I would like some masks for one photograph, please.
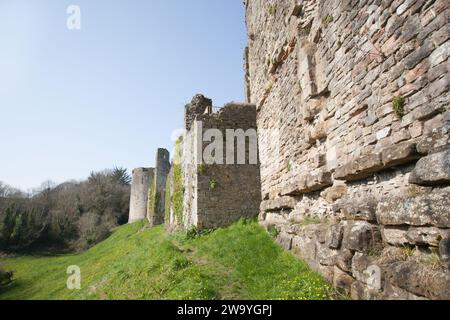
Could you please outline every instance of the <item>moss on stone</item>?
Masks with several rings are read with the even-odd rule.
[[[326,28],[329,24],[333,22],[334,20],[333,16],[329,15],[322,17],[322,25]]]
[[[210,189],[212,190],[216,189],[216,188],[218,184],[217,180],[213,179],[211,179],[210,182]]]
[[[177,223],[181,223],[182,222],[183,212],[183,201],[184,195],[183,180],[182,169],[180,164],[176,164],[178,165],[174,165],[173,184],[173,188],[172,203],[174,210]]]
[[[176,222],[181,225],[183,218],[183,212],[184,190],[183,173],[181,163],[181,152],[182,140],[180,139],[176,141],[175,150],[172,181],[173,181],[172,190],[173,194],[171,196],[171,205],[174,211]]]
[[[199,163],[198,168],[197,170],[199,175],[202,175],[206,173],[206,165],[204,164],[200,164]]]
[[[405,98],[400,96],[395,96],[392,101],[394,114],[395,114],[398,119],[401,119],[404,115],[405,113],[404,108],[405,102]]]
[[[166,183],[165,203],[165,223],[168,224],[170,223],[171,203],[171,188],[170,190],[171,179],[169,178]]]
[[[155,214],[160,206],[160,196],[158,192],[157,191],[156,180],[156,176],[155,174],[151,187],[149,191],[148,206],[150,214]]]

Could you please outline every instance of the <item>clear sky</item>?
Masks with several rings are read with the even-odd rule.
[[[244,97],[243,70],[243,52],[246,42],[243,0],[0,0],[0,180],[25,190],[37,186],[48,178],[58,183],[71,179],[84,179],[92,171],[121,166],[129,168],[154,165],[156,147],[172,148],[171,136],[173,131],[182,127],[184,106],[195,93],[203,93],[213,99],[215,107],[230,101],[242,101]],[[78,5],[81,10],[81,30],[70,30],[65,26],[68,16],[66,12],[68,5]]]

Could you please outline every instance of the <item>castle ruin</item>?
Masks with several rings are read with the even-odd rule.
[[[150,186],[154,176],[154,168],[135,168],[132,173],[132,180],[130,202],[129,223],[133,223],[137,221],[145,219],[147,215],[147,211],[148,195]]]
[[[257,217],[261,200],[260,193],[260,182],[259,165],[257,152],[256,115],[256,106],[249,104],[229,103],[215,113],[212,112],[212,101],[202,95],[196,95],[185,108],[185,132],[178,142],[176,150],[177,156],[171,174],[172,179],[177,178],[174,184],[170,185],[172,200],[167,207],[168,220],[171,226],[180,226],[185,228],[194,227],[201,229],[208,229],[226,226],[243,218]],[[217,149],[226,150],[212,161],[208,161],[206,152],[212,141],[219,144]],[[238,145],[236,136],[229,133],[235,130],[242,130],[245,135],[244,145]],[[180,182],[184,191],[182,196],[178,195]],[[214,133],[216,138],[207,137],[208,132]],[[254,141],[252,141],[252,132],[254,132]]]
[[[260,223],[274,234],[282,246],[304,260],[337,288],[349,294],[354,299],[450,299],[450,159],[449,62],[450,40],[449,22],[450,6],[447,0],[354,1],[350,0],[244,0],[249,43],[244,53],[246,104],[230,103],[214,114],[211,100],[201,95],[195,96],[185,109],[185,134],[177,141],[173,162],[164,187],[160,183],[159,214],[151,216],[155,224],[165,222],[169,228],[213,228],[227,225],[243,217],[259,216]],[[214,129],[225,137],[227,129],[257,129],[258,135],[258,164],[205,164],[204,152],[212,143],[211,139],[202,139],[207,129]],[[245,149],[246,159],[251,158],[251,149]],[[146,191],[136,187],[132,193]]]
[[[165,190],[167,177],[170,169],[170,157],[169,152],[165,149],[158,149],[156,156],[156,164],[155,168],[138,168],[133,170],[130,201],[129,224],[140,220],[147,219],[152,227],[164,223],[164,212]]]

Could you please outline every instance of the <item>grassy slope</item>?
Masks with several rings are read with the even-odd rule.
[[[189,240],[181,233],[171,236],[164,234],[162,227],[145,230],[143,222],[127,225],[117,229],[110,238],[84,253],[76,255],[66,255],[55,257],[22,257],[6,260],[6,267],[15,271],[16,280],[13,286],[0,293],[0,299],[325,299],[330,298],[333,291],[319,275],[309,270],[306,264],[280,248],[256,222],[247,222],[243,221],[225,229],[220,229],[210,234],[194,239]],[[82,290],[70,291],[66,288],[66,268],[71,265],[77,265],[81,268],[82,282]]]

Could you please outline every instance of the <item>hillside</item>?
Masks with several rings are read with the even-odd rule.
[[[35,257],[20,257],[9,259],[5,262],[7,268],[15,271],[15,283],[0,295],[0,299],[329,299],[335,297],[334,291],[320,276],[309,269],[307,265],[279,247],[255,221],[241,221],[225,229],[219,229],[203,236],[193,237],[185,232],[172,235],[165,234],[162,227],[145,228],[143,221],[117,228],[108,239],[82,254]],[[66,288],[67,275],[66,270],[69,265],[77,265],[81,268],[82,290],[70,291]]]

